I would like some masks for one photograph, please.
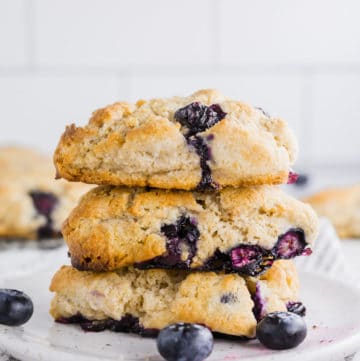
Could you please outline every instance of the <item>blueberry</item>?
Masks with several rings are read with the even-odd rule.
[[[198,229],[196,220],[187,216],[181,215],[175,224],[163,224],[160,231],[166,236],[167,240],[166,244],[167,252],[165,255],[157,257],[149,261],[143,262],[137,266],[142,269],[154,268],[158,267],[163,268],[169,268],[188,269],[191,263],[191,262],[197,251],[197,242],[200,236],[200,232]],[[188,258],[184,261],[181,257],[184,243],[187,247],[188,251]]]
[[[232,264],[232,268],[240,273],[248,275],[254,276],[258,275],[262,273],[271,266],[274,260],[273,255],[265,250],[258,246],[242,245],[231,250],[230,256]]]
[[[48,192],[37,191],[33,191],[28,194],[31,196],[34,206],[39,214],[43,215],[46,217],[50,217],[50,216],[52,212],[55,208],[58,202],[58,201],[57,197],[53,194]]]
[[[278,241],[274,247],[273,251],[276,257],[282,259],[288,259],[293,258],[296,256],[307,255],[311,252],[310,248],[306,248],[307,244],[305,240],[305,235],[302,229],[298,228],[294,229],[291,229],[287,232],[279,237]]]
[[[208,357],[212,351],[213,347],[213,336],[211,332],[208,328],[197,324],[183,323],[175,323],[161,330],[157,338],[157,347],[162,357],[169,361],[201,361]]]
[[[33,313],[33,304],[31,300],[27,295],[20,291],[8,289],[0,289],[0,324],[11,326],[18,326],[23,324],[27,322],[31,317]]]
[[[296,173],[292,171],[289,171],[287,184],[293,184],[297,182],[299,175]]]
[[[287,309],[288,311],[296,314],[303,317],[304,316],[306,315],[306,308],[303,304],[302,302],[288,302],[287,305]]]
[[[187,136],[193,135],[199,132],[201,132],[211,127],[221,120],[228,114],[224,112],[218,104],[214,104],[209,106],[204,105],[198,102],[194,102],[186,106],[177,110],[174,115],[175,120],[185,127],[186,127],[188,132]]]
[[[276,312],[266,315],[258,324],[256,330],[256,335],[260,342],[266,347],[271,349],[280,350],[293,348],[299,345],[305,339],[307,332],[306,324],[302,317],[296,314],[289,312]]]
[[[309,181],[309,177],[305,174],[299,174],[295,183],[295,185],[300,187],[303,186],[307,185],[308,181]]]

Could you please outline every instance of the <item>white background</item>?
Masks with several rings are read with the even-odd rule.
[[[200,88],[215,87],[227,94],[263,108],[273,115],[279,115],[288,121],[296,131],[301,147],[298,167],[302,169],[338,168],[341,174],[360,173],[360,2],[356,0],[295,0],[11,0],[0,0],[0,106],[1,116],[0,143],[23,143],[37,146],[46,151],[52,152],[66,124],[73,122],[84,124],[93,110],[117,100],[134,100],[144,97],[186,95]]]

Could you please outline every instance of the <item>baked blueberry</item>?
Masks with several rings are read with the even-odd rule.
[[[287,309],[288,311],[296,314],[303,317],[304,316],[306,315],[306,308],[303,304],[302,302],[288,302],[287,305]]]
[[[157,257],[152,260],[136,265],[140,268],[144,269],[160,267],[167,268],[175,267],[181,269],[185,269],[189,268],[192,260],[196,253],[197,247],[197,242],[200,236],[200,233],[198,229],[196,220],[187,216],[181,216],[175,224],[166,224],[161,227],[161,232],[166,236],[167,240],[166,244],[167,250],[166,255]],[[181,259],[181,254],[183,246],[186,246],[188,251],[188,257],[185,261]]]
[[[31,317],[33,313],[33,305],[32,301],[29,296],[22,292],[17,290],[9,289],[0,289],[0,324],[11,326],[18,326],[23,324],[27,322]]]
[[[232,268],[240,273],[248,275],[255,276],[263,272],[272,265],[274,259],[273,255],[265,250],[258,246],[243,245],[235,248],[230,253],[232,264]]]
[[[291,229],[287,232],[281,236],[279,238],[273,250],[273,252],[277,258],[282,259],[288,259],[293,258],[297,256],[310,254],[311,252],[310,248],[306,248],[307,246],[305,239],[305,236],[303,230],[298,228],[299,229]]]
[[[256,330],[256,336],[262,344],[268,348],[278,350],[294,348],[304,341],[307,333],[306,324],[302,317],[294,313],[288,312],[276,312],[266,315],[258,324]]]
[[[157,347],[162,357],[168,361],[202,361],[209,356],[213,348],[213,336],[211,332],[208,328],[197,324],[183,323],[175,323],[161,330],[157,338]]]
[[[175,120],[179,122],[182,125],[187,128],[187,136],[193,135],[197,133],[201,132],[211,127],[224,118],[226,114],[217,103],[209,106],[204,105],[198,102],[194,102],[186,106],[177,110],[174,115]]]
[[[29,194],[32,199],[35,208],[39,215],[43,215],[46,219],[46,224],[37,229],[37,236],[39,240],[43,239],[52,238],[57,238],[61,236],[60,232],[53,229],[52,224],[53,223],[51,215],[54,210],[58,204],[58,199],[53,193],[47,192],[37,191],[33,191],[29,193]]]
[[[288,180],[287,184],[293,184],[297,182],[299,175],[296,173],[292,171],[289,171]]]
[[[304,186],[308,184],[309,180],[309,179],[308,175],[304,174],[299,174],[295,183],[294,184],[294,185],[299,186]]]
[[[57,205],[58,201],[57,197],[53,194],[49,192],[35,191],[33,191],[29,193],[32,199],[34,206],[38,213],[45,216],[46,217],[50,217],[52,212],[55,208]]]

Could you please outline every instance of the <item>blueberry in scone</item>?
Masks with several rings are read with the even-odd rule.
[[[31,149],[20,147],[0,147],[0,167],[1,171],[0,186],[0,238],[7,239],[17,238],[32,239],[57,238],[61,237],[61,225],[82,194],[91,188],[87,185],[67,182],[63,180],[58,181],[54,179],[55,171],[49,158]]]
[[[206,271],[223,271],[255,276],[264,272],[278,259],[288,259],[311,253],[311,246],[317,234],[318,219],[311,207],[287,195],[276,187],[263,186],[233,189],[228,188],[212,193],[158,190],[153,189],[100,186],[86,194],[64,223],[63,234],[68,245],[73,267],[81,270],[108,271],[131,265],[141,269],[160,268]]]
[[[157,334],[160,329],[177,322],[199,323],[208,327],[214,332],[237,336],[254,337],[257,321],[255,315],[252,286],[259,283],[263,300],[262,317],[273,311],[286,311],[288,302],[298,302],[298,277],[292,261],[276,261],[272,268],[259,278],[244,278],[236,274],[218,274],[211,272],[204,273],[157,269],[142,271],[131,267],[109,272],[101,272],[79,271],[69,266],[63,266],[54,276],[50,288],[55,294],[51,304],[51,315],[60,323],[77,323],[86,331],[101,331],[105,329],[120,332],[132,332],[147,336]]]
[[[290,169],[297,156],[297,142],[287,123],[280,119],[271,117],[260,110],[236,100],[229,99],[215,90],[201,90],[187,97],[176,97],[164,99],[141,100],[134,104],[119,102],[95,111],[86,127],[71,126],[67,127],[57,147],[54,158],[58,176],[73,181],[79,181],[96,184],[119,185],[189,190],[210,190],[227,186],[244,186],[287,183]]]

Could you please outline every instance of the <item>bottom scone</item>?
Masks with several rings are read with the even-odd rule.
[[[252,277],[244,278],[236,274],[218,274],[211,272],[202,273],[153,269],[144,271],[131,268],[122,269],[118,271],[99,273],[77,270],[69,266],[63,266],[55,275],[49,289],[56,294],[52,301],[50,313],[56,321],[64,323],[79,323],[84,330],[99,331],[106,329],[121,332],[134,332],[143,335],[156,335],[159,330],[173,322],[185,322],[198,323],[208,326],[213,332],[237,336],[254,337],[257,321],[269,312],[290,310],[304,315],[305,310],[301,303],[297,302],[299,285],[297,272],[291,260],[278,261],[264,274],[257,278]]]

